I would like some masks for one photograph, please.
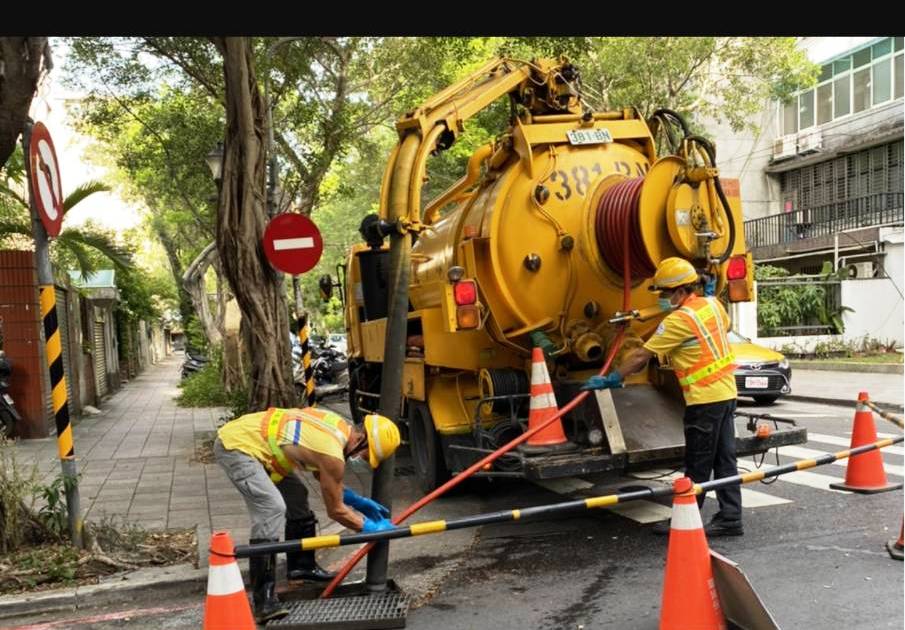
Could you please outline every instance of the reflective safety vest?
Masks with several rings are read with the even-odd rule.
[[[675,372],[682,390],[687,392],[694,386],[706,386],[735,371],[734,357],[714,297],[692,296],[674,313],[686,322],[694,333],[701,352],[699,360],[687,369],[676,369]]]
[[[296,421],[296,429],[290,439],[292,444],[304,446],[321,453],[338,452],[340,456],[351,434],[351,426],[340,416],[332,412],[308,407],[297,411],[270,407],[261,419],[261,433],[269,448],[272,456],[268,466],[271,472],[270,477],[273,482],[277,483],[290,474],[294,467],[292,463],[281,448],[280,439],[289,422]],[[306,467],[310,470],[318,470],[313,467]]]

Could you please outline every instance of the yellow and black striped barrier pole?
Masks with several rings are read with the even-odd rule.
[[[519,509],[507,510],[464,517],[458,519],[423,522],[374,533],[320,536],[281,542],[239,546],[235,547],[235,556],[239,558],[298,550],[310,550],[404,538],[502,522],[544,518],[569,513],[610,506],[635,500],[671,496],[675,493],[671,485],[658,488],[649,488],[625,493],[608,495]],[[905,435],[881,440],[873,443],[808,460],[802,460],[768,470],[759,470],[693,485],[695,494],[731,485],[743,484],[832,463],[836,461],[905,441]]]
[[[315,387],[312,362],[311,358],[310,339],[307,313],[303,312],[298,319],[299,338],[302,349],[302,361],[304,372],[305,383],[306,401],[309,406],[314,406],[316,401],[315,396]]]
[[[29,194],[35,250],[35,258],[40,295],[39,301],[45,339],[45,354],[50,376],[51,398],[57,434],[58,447],[67,506],[69,531],[73,544],[79,548],[83,547],[83,522],[81,517],[76,460],[74,454],[73,434],[69,416],[68,397],[63,365],[61,337],[57,315],[53,274],[49,254],[49,246],[47,233],[37,213],[30,185]],[[28,156],[32,125],[30,121],[26,126],[22,139],[24,154]],[[30,179],[30,164],[26,156],[25,164]]]
[[[869,400],[864,400],[860,402],[864,403],[882,418],[894,424],[900,428],[905,429],[905,424],[902,419],[890,413],[884,411]]]

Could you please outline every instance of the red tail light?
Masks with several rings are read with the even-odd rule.
[[[458,282],[454,286],[454,298],[457,306],[471,305],[477,303],[477,292],[476,285],[474,281],[467,280]]]
[[[727,280],[736,280],[745,278],[747,274],[746,256],[742,255],[730,257],[727,269]]]

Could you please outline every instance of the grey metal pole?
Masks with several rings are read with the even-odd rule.
[[[83,548],[83,522],[81,518],[77,467],[76,463],[61,350],[61,338],[56,310],[54,280],[49,251],[48,237],[37,211],[31,185],[31,168],[29,152],[33,122],[28,120],[22,133],[22,142],[26,172],[29,203],[35,247],[35,256],[38,283],[40,288],[40,309],[45,336],[45,349],[50,379],[59,453],[67,505],[69,533],[74,547]]]

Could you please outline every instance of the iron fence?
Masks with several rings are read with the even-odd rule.
[[[873,194],[796,210],[745,221],[744,226],[747,245],[751,249],[829,235],[852,229],[903,222],[903,192],[890,192]]]

